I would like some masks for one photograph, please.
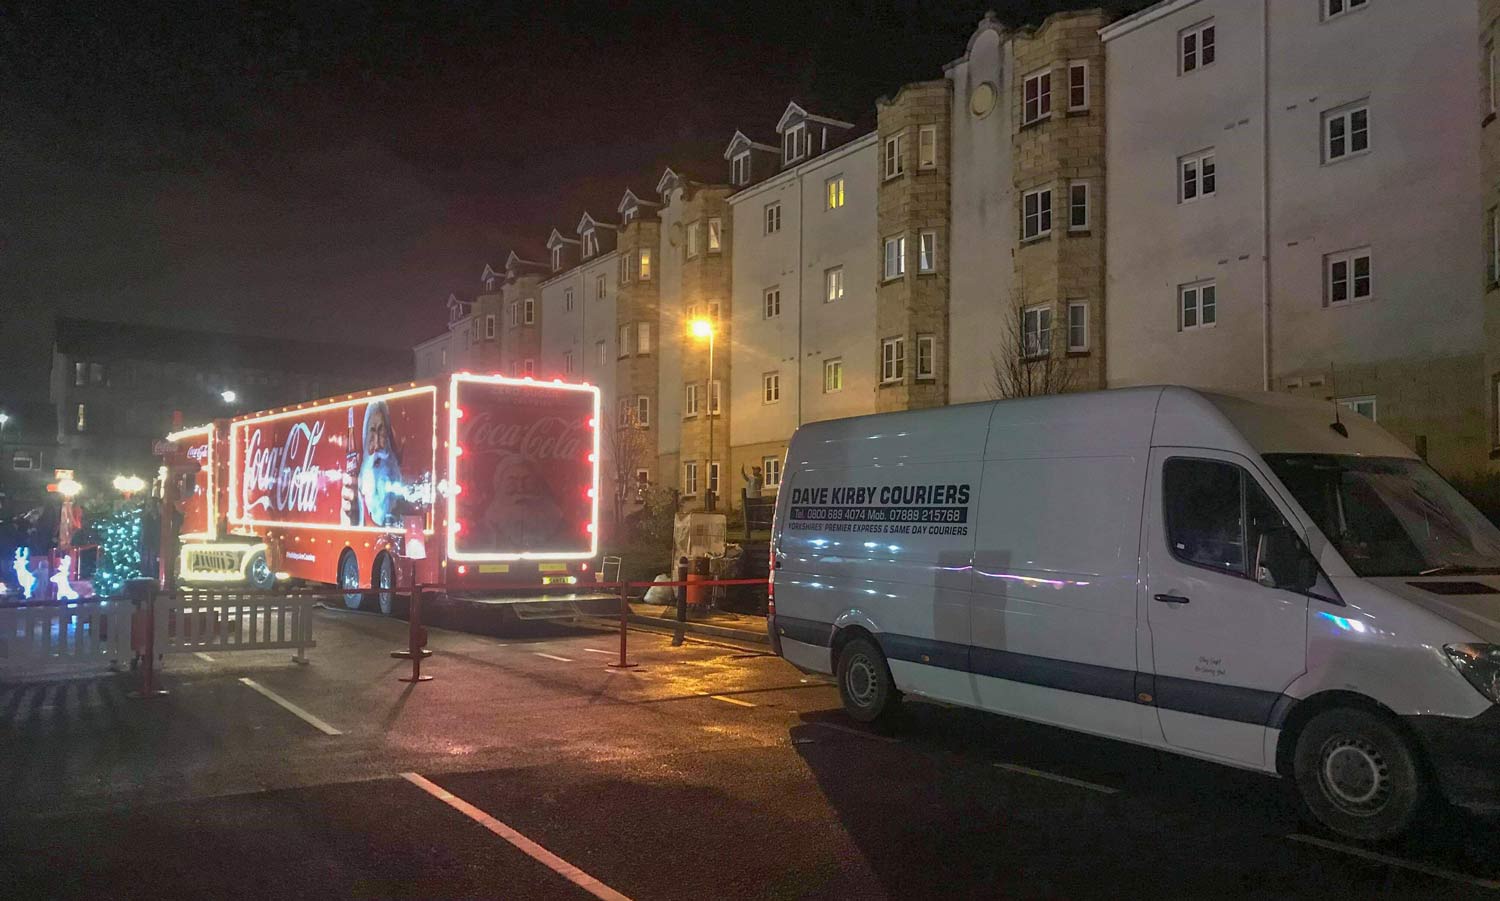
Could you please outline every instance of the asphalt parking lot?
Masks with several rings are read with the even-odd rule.
[[[1287,786],[1274,779],[968,711],[914,702],[892,734],[875,734],[844,719],[834,689],[756,648],[694,641],[675,649],[664,635],[631,632],[632,669],[610,669],[617,640],[607,630],[545,625],[506,638],[433,630],[429,684],[399,683],[408,665],[387,655],[405,642],[405,624],[370,616],[322,610],[309,666],[294,666],[281,651],[181,656],[167,666],[162,699],[131,700],[129,675],[0,686],[0,881],[10,896],[47,898],[272,897],[739,898],[1500,897],[1500,847],[1494,824],[1439,811],[1415,838],[1396,846],[1363,849],[1334,840],[1299,818]]]

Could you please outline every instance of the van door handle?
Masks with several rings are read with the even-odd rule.
[[[1171,604],[1186,604],[1190,603],[1190,598],[1184,596],[1168,593],[1158,594],[1154,596],[1155,601]]]

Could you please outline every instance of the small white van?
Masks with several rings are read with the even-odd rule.
[[[1400,833],[1434,792],[1473,810],[1500,807],[1500,532],[1419,458],[1373,422],[1330,404],[1272,394],[1230,395],[1173,387],[1153,387],[967,405],[822,422],[800,427],[791,442],[775,509],[770,633],[778,653],[803,670],[834,674],[848,715],[868,723],[888,717],[907,693],[1291,777],[1311,815],[1341,835],[1371,841]]]

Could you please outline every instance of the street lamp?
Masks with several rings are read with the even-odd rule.
[[[708,340],[708,361],[706,387],[706,403],[708,422],[708,484],[705,495],[707,512],[714,512],[716,505],[716,494],[714,452],[714,407],[713,378],[715,327],[711,320],[704,318],[694,320],[691,324],[691,333],[694,337]]]
[[[119,474],[113,478],[113,487],[128,499],[133,495],[144,490],[145,486],[144,480],[139,476]]]
[[[231,389],[226,389],[219,393],[222,400],[225,404],[234,404],[237,399],[237,392]]]

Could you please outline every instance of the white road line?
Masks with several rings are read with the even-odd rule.
[[[1009,771],[1057,782],[1105,794],[1118,794],[1119,789],[1061,775],[1051,773],[1013,764],[996,762],[994,766]]]
[[[707,695],[709,698],[735,705],[747,707],[753,707],[758,706],[753,703],[746,701],[721,695]]]
[[[617,652],[613,651],[603,650],[591,648],[583,648],[584,651],[593,653],[614,656]]]
[[[215,658],[204,652],[195,652],[193,655],[207,662],[215,662]]]
[[[532,652],[537,656],[560,662],[573,662],[572,658],[568,658],[540,652]]]
[[[328,735],[339,735],[343,734],[341,730],[335,728],[323,720],[310,713],[251,679],[242,677],[239,681]]]
[[[899,743],[900,739],[871,733],[833,723],[819,722],[810,725],[834,730],[866,739],[889,743]]]
[[[631,901],[628,897],[606,885],[475,806],[451,793],[415,772],[406,772],[401,775],[414,785],[459,811],[526,854],[595,897],[609,901]]]
[[[1330,850],[1451,881],[1464,883],[1492,890],[1500,890],[1500,881],[1480,878],[1381,854],[1358,847],[1350,846],[1319,838],[1300,834],[1290,834],[1285,837],[1289,840]]]

